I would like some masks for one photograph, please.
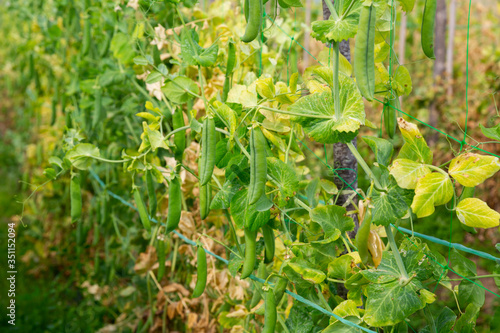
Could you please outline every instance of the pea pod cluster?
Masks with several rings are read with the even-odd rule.
[[[263,10],[263,0],[249,0],[245,2],[245,13],[249,14],[244,16],[248,17],[245,33],[241,38],[242,42],[249,43],[256,39],[259,33],[261,26],[262,22]]]
[[[364,6],[362,7],[359,21],[358,32],[356,37],[354,59],[354,72],[356,79],[357,86],[363,97],[370,101],[372,101],[374,97],[375,87],[375,64],[374,60],[375,36],[376,10],[373,3],[369,6]]]

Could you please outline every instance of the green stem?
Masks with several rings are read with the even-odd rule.
[[[301,207],[309,212],[311,211],[311,208],[308,206],[303,202],[299,199],[298,198],[294,198],[294,201],[297,205],[301,206]]]
[[[424,165],[427,166],[427,167],[436,171],[443,174],[443,175],[448,176],[448,173],[440,168],[433,165],[428,164]]]
[[[330,278],[327,278],[327,280],[332,282],[339,283],[343,283],[344,285],[345,281],[343,280],[334,279]]]
[[[405,280],[408,280],[409,278],[400,254],[396,243],[394,237],[391,227],[392,226],[385,226],[385,230],[387,235],[388,240],[391,245],[394,256],[399,269],[402,276]]]
[[[170,132],[165,136],[165,140],[168,139],[168,138],[176,133],[183,131],[184,131],[191,128],[191,126],[189,125],[185,126],[184,126],[176,129]]]
[[[467,279],[471,280],[474,279],[489,278],[493,278],[500,277],[500,274],[491,274],[487,275],[483,275],[470,277],[466,277],[457,279],[442,279],[445,281],[461,281],[466,278]]]
[[[332,17],[336,20],[340,19],[339,18],[337,11],[335,9],[333,4],[331,0],[325,0],[325,3],[330,11]]]
[[[333,78],[332,97],[334,101],[334,105],[335,115],[337,121],[341,119],[340,100],[339,74],[339,58],[340,54],[339,47],[339,42],[332,42],[333,54]]]
[[[347,145],[349,149],[359,164],[363,169],[367,175],[371,178],[375,185],[378,189],[381,189],[382,187],[380,183],[369,167],[359,153],[355,146],[350,142],[348,142]]]

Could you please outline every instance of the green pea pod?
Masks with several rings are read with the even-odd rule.
[[[102,89],[99,87],[94,90],[94,111],[92,127],[94,130],[96,127],[101,121],[104,117],[103,118],[102,99]]]
[[[55,124],[57,117],[57,105],[59,101],[59,85],[57,80],[55,80],[54,89],[54,95],[52,99],[52,112],[50,125],[52,126]]]
[[[373,3],[369,6],[362,6],[359,22],[358,31],[355,42],[354,65],[354,72],[358,88],[361,93],[367,100],[372,101],[374,97],[375,87],[375,66],[374,57],[375,35],[376,10]]]
[[[258,126],[254,128],[252,128],[250,140],[250,183],[248,189],[248,199],[250,205],[255,204],[261,197],[264,194],[267,174],[266,148],[267,142],[262,132]]]
[[[246,22],[248,22],[249,18],[249,0],[244,0],[244,14]]]
[[[148,195],[149,205],[149,215],[153,217],[156,215],[157,205],[157,199],[153,180],[152,173],[149,169],[146,173],[146,182]]]
[[[392,140],[396,132],[397,126],[397,110],[401,110],[400,109],[399,97],[396,96],[396,98],[392,100],[386,98],[383,112],[384,122],[385,129],[388,135]]]
[[[216,148],[216,136],[215,123],[214,118],[207,116],[204,121],[203,125],[202,142],[201,141],[202,148],[201,157],[199,166],[199,170],[200,184],[202,186],[207,184],[211,179],[215,164]]]
[[[83,57],[84,56],[87,55],[90,49],[91,39],[91,27],[90,16],[84,19],[83,36],[81,53]]]
[[[195,287],[193,291],[192,298],[196,298],[202,295],[205,289],[207,280],[207,264],[206,253],[202,246],[198,246],[197,253],[197,281]]]
[[[224,81],[222,95],[222,101],[225,102],[227,101],[228,93],[230,89],[230,77],[226,76]]]
[[[245,235],[245,257],[244,261],[241,275],[241,279],[244,279],[250,276],[253,272],[256,261],[256,238],[257,232],[246,228],[244,229]]]
[[[170,184],[169,191],[169,198],[167,218],[166,228],[166,232],[169,233],[176,229],[179,223],[181,215],[182,209],[182,198],[181,185],[179,180],[177,176],[172,179]]]
[[[275,296],[273,291],[270,287],[265,293],[265,313],[264,326],[261,332],[264,333],[274,333],[277,319],[277,312],[276,301]]]
[[[248,9],[248,17],[247,24],[244,36],[241,37],[241,41],[246,42],[244,43],[249,43],[256,39],[259,33],[262,22],[263,6],[262,0],[248,0],[248,6],[244,6]]]
[[[464,187],[460,196],[460,201],[464,200],[465,199],[474,197],[475,189],[475,187]],[[464,230],[468,232],[473,234],[477,234],[477,230],[473,227],[468,226],[462,223],[459,223],[459,224],[462,228]]]
[[[288,280],[286,277],[282,276],[277,276],[277,281],[275,281],[274,292],[276,303],[278,305],[283,297],[285,292],[288,285]]]
[[[236,61],[236,48],[234,43],[231,39],[229,42],[228,51],[228,58],[227,62],[225,78],[222,95],[222,102],[226,102],[229,90],[230,90],[230,83],[232,72],[233,72]]]
[[[436,0],[426,0],[422,19],[421,34],[421,41],[422,49],[424,53],[427,57],[431,59],[435,59],[434,50],[434,31],[436,11]]]
[[[181,131],[174,134],[174,143],[176,147],[175,152],[175,157],[178,161],[182,160],[183,153],[186,147],[186,136],[185,131]],[[174,130],[182,127],[185,125],[184,120],[183,113],[181,109],[177,109],[172,116],[173,126]]]
[[[228,41],[228,57],[226,69],[226,77],[230,75],[233,71],[236,63],[236,48],[235,44],[233,40]]]
[[[200,216],[203,221],[208,215],[210,211],[211,196],[211,192],[210,185],[208,184],[206,185],[200,186],[199,190],[200,192]]]
[[[262,232],[264,237],[265,253],[265,257],[264,261],[265,263],[269,263],[273,261],[275,252],[275,241],[273,229],[267,224],[262,227]]]
[[[259,302],[262,298],[261,293],[262,292],[256,289],[252,297],[250,304],[250,309],[254,308]],[[267,276],[266,265],[262,262],[260,262],[258,267],[257,276],[258,277],[265,280]],[[256,282],[256,288],[261,289],[262,285],[262,283],[258,282]]]
[[[157,277],[158,281],[162,281],[161,280],[164,275],[165,271],[166,253],[165,240],[162,238],[158,238],[157,243],[157,247],[158,261],[159,265]]]
[[[81,176],[78,174],[73,174],[70,183],[70,190],[71,212],[71,218],[73,223],[79,221],[81,217],[82,211],[82,205],[81,182]]]
[[[133,194],[134,198],[139,214],[142,223],[145,229],[149,232],[151,231],[151,226],[149,217],[143,200],[139,190],[137,188],[133,190]]]
[[[106,34],[106,37],[104,43],[103,42],[99,52],[100,57],[102,58],[106,57],[107,54],[109,49],[114,32],[112,30],[111,32]],[[153,49],[157,49],[156,47]]]
[[[355,239],[355,244],[358,250],[359,255],[363,263],[368,263],[370,255],[368,248],[368,237],[369,237],[372,218],[372,213],[370,208],[368,207],[361,225],[358,230]]]
[[[52,99],[51,112],[51,117],[50,126],[53,126],[55,124],[57,117],[57,99],[55,98]]]

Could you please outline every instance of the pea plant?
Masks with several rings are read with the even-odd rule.
[[[243,327],[252,332],[408,332],[410,322],[416,318],[423,332],[472,332],[485,295],[473,262],[452,249],[448,258],[429,249],[428,245],[410,234],[397,243],[394,235],[401,223],[434,215],[436,206],[444,205],[457,217],[466,232],[499,226],[500,214],[474,195],[474,188],[500,170],[499,158],[474,152],[474,147],[466,145],[447,163],[435,166],[432,152],[415,122],[402,115],[398,97],[410,95],[413,87],[409,71],[396,63],[393,48],[395,18],[401,10],[411,16],[415,1],[369,0],[326,1],[332,17],[311,23],[311,36],[331,48],[330,65],[314,65],[283,80],[279,76],[284,46],[268,33],[277,22],[286,25],[277,14],[303,6],[299,1],[246,0],[239,16],[240,4],[217,2],[205,17],[188,1],[168,1],[163,15],[170,28],[166,30],[154,14],[137,10],[136,1],[128,4],[138,13],[133,30],[119,23],[111,34],[94,46],[91,34],[91,2],[86,0],[80,57],[98,53],[119,63],[112,72],[94,72],[79,87],[90,97],[81,109],[75,108],[67,117],[63,153],[50,158],[45,174],[52,180],[70,174],[71,221],[78,224],[82,220],[82,180],[97,164],[122,165],[120,177],[126,178],[132,198],[146,238],[157,254],[158,268],[154,269],[155,281],[162,282],[173,239],[182,236],[181,215],[192,211],[205,227],[214,226],[225,231],[223,244],[231,276],[249,282],[248,298],[227,301],[217,318],[222,328]],[[302,167],[304,141],[325,145],[345,143],[370,182],[367,188],[337,187],[330,177],[316,178]],[[122,156],[114,160],[100,150],[110,132],[105,126],[115,119],[130,128],[130,121],[119,113],[111,118],[105,109],[114,103],[107,95],[116,83],[115,97],[134,89],[147,98],[133,118],[141,127],[141,135],[118,148]],[[201,241],[209,236],[201,233],[190,236],[197,244],[196,256],[197,274],[191,298],[214,295],[207,264],[208,252]],[[426,0],[423,13],[421,35],[423,55],[433,59],[433,35],[436,0]],[[363,127],[377,128],[364,106],[382,101],[384,131],[382,136],[358,136]],[[432,308],[438,286],[448,291],[458,310]],[[339,52],[340,41],[354,39],[353,65]],[[361,138],[374,155],[363,157],[351,140]],[[459,274],[464,279],[454,288],[448,274]],[[344,206],[336,204],[339,196],[346,194],[351,198]],[[400,134],[405,143],[397,152],[393,144]],[[217,15],[216,5],[234,19]],[[127,34],[142,41],[132,45]],[[278,51],[269,49],[266,44],[276,43]],[[359,226],[355,225],[352,215],[358,216]],[[117,87],[127,82],[132,88]],[[107,22],[114,22],[110,11]],[[265,14],[266,5],[273,14]]]

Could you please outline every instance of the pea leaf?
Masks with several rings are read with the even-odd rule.
[[[270,212],[269,210],[261,212],[257,211],[255,205],[248,205],[247,198],[247,189],[242,189],[234,195],[232,199],[230,204],[231,214],[233,217],[238,228],[243,229],[246,227],[253,231],[255,231],[261,227],[269,221],[270,217]]]
[[[333,143],[341,141],[344,142],[352,140],[360,126],[365,123],[364,105],[360,94],[354,82],[348,76],[340,75],[340,107],[342,111],[340,119],[335,116],[334,102],[330,91],[308,95],[300,99],[295,103],[289,107],[289,110],[301,116],[292,116],[292,120],[302,125],[306,133],[316,141],[322,143]]]
[[[449,177],[441,173],[429,173],[418,181],[415,191],[415,195],[411,207],[414,213],[420,218],[431,215],[435,210],[434,206],[442,205],[445,204],[451,200],[453,196],[453,186]]]
[[[230,207],[231,200],[238,190],[239,189],[239,185],[233,182],[226,180],[219,192],[213,198],[210,205],[210,209],[214,210],[219,209],[226,209]]]
[[[412,161],[412,160],[402,158],[394,161],[390,169],[390,174],[394,177],[398,184],[401,188],[410,189],[415,189],[416,186],[419,179],[428,174],[432,171],[424,164]]]
[[[240,104],[244,107],[254,107],[257,103],[257,94],[254,92],[249,90],[246,85],[241,85],[235,84],[231,89],[228,94],[227,103],[235,103]]]
[[[465,279],[460,282],[458,289],[458,300],[461,308],[466,308],[469,304],[473,303],[479,307],[483,307],[485,300],[485,290],[481,282],[478,280],[474,283]]]
[[[475,328],[477,315],[479,314],[480,307],[473,303],[470,303],[465,310],[465,311],[456,322],[454,329],[457,332],[473,332],[473,330],[474,326]]]
[[[327,327],[322,331],[320,332],[325,333],[363,333],[362,329],[352,327],[352,326],[343,323],[339,321],[335,321]],[[348,316],[344,318],[346,319],[346,320],[358,325],[362,323],[361,319],[355,316]],[[335,313],[336,308],[333,312]],[[355,301],[350,301],[353,302]]]
[[[256,89],[260,96],[270,99],[274,98],[275,94],[275,87],[273,81],[274,80],[270,77],[266,78],[261,78],[256,81]]]
[[[87,170],[91,165],[95,157],[100,157],[100,153],[98,148],[91,144],[87,143],[80,143],[67,152],[65,158],[69,160],[74,167],[81,170]]]
[[[355,274],[359,270],[357,266],[354,264],[354,260],[351,256],[346,254],[336,258],[328,264],[328,276],[335,279],[339,279],[346,280]]]
[[[334,234],[337,229],[343,232],[354,230],[354,223],[351,217],[346,216],[346,208],[339,206],[331,205],[326,206],[319,206],[310,211],[310,218],[315,222],[321,225],[325,233],[325,238],[328,238]]]
[[[495,126],[490,128],[487,128],[485,127],[481,124],[479,124],[480,127],[483,134],[487,137],[494,140],[500,141],[500,123]]]
[[[396,69],[392,83],[392,87],[396,90],[398,96],[402,96],[404,95],[408,96],[411,93],[412,89],[412,84],[411,77],[409,73],[409,72],[405,66],[400,66]]]
[[[160,72],[154,71],[147,76],[146,81],[147,84],[152,84],[160,81],[163,77],[163,76]]]
[[[194,57],[199,65],[203,66],[204,67],[209,67],[213,65],[216,62],[218,54],[219,47],[217,43],[216,42],[206,49],[203,50],[199,55],[195,55]]]
[[[393,177],[391,177],[386,187],[384,192],[374,189],[372,195],[372,203],[374,207],[372,211],[372,224],[387,226],[391,223],[393,223],[407,214],[409,207],[412,201],[413,195],[412,191],[399,187]]]
[[[389,141],[384,139],[371,136],[364,136],[363,139],[369,146],[374,153],[376,158],[376,161],[380,164],[387,166],[389,165],[393,152],[393,145]]]
[[[149,143],[150,144],[153,151],[156,151],[156,149],[161,148],[168,149],[168,147],[165,142],[163,135],[157,130],[153,130],[148,126],[146,122],[143,122],[143,127],[148,139]]]
[[[237,127],[237,116],[235,111],[233,110],[226,104],[217,101],[213,104],[217,109],[217,115],[223,119],[225,125],[226,123],[230,132],[230,140],[233,138],[235,131]]]
[[[471,260],[463,256],[455,249],[454,248],[451,252],[450,259],[450,264],[453,270],[454,270],[459,274],[463,276],[471,276],[471,275],[475,276],[477,273],[476,264]]]
[[[400,275],[393,253],[384,252],[382,261],[377,269],[372,269],[361,272],[364,277],[373,282],[366,287],[366,311],[363,320],[371,326],[391,326],[400,322],[413,313],[425,307],[426,304],[434,301],[434,295],[423,288],[423,286],[419,280],[415,279],[403,286],[399,281]],[[413,273],[409,272],[410,276]]]
[[[404,11],[408,13],[409,12],[413,9],[415,4],[415,0],[399,0],[399,1],[401,4]]]
[[[295,171],[292,167],[280,160],[274,157],[267,157],[267,169],[270,176],[274,178],[277,183],[280,192],[284,198],[288,197],[292,197],[297,190],[299,185],[299,182]]]
[[[449,174],[461,184],[461,185],[469,187],[474,187],[484,182],[488,178],[500,170],[500,161],[497,157],[482,155],[471,153],[466,153],[454,158],[451,162],[449,169]]]
[[[405,143],[401,149],[398,158],[403,158],[413,160],[413,161],[427,164],[431,164],[433,159],[433,155],[421,133],[416,125],[406,121],[402,118],[398,118],[398,125],[403,136]]]
[[[307,261],[303,260],[297,260],[293,261],[287,262],[287,266],[291,268],[294,272],[298,274],[306,281],[314,284],[318,284],[322,282],[326,279],[326,275],[323,271],[313,268],[308,265]]]
[[[43,173],[47,178],[51,180],[55,180],[57,178],[57,174],[55,170],[52,168],[45,168],[43,172]]]
[[[311,36],[319,41],[326,43],[333,41],[340,42],[340,41],[355,37],[357,30],[359,18],[359,14],[356,10],[347,16],[343,18],[336,19],[332,16],[327,20],[314,21],[312,24]],[[360,2],[356,5],[359,7]]]
[[[311,312],[309,308],[307,308],[303,305],[295,301],[291,309],[288,317],[285,322],[287,327],[290,332],[301,333],[309,333],[313,332],[313,328],[315,327],[315,322],[311,316]]]
[[[162,91],[168,99],[175,103],[180,104],[186,103],[189,99],[193,97],[192,93],[197,94],[199,93],[199,89],[197,85],[194,81],[187,77],[183,76],[179,76],[168,82],[161,89]]]
[[[475,198],[468,198],[459,202],[456,209],[457,215],[460,221],[464,224],[471,227],[486,228],[497,227],[500,223],[500,214],[494,210],[488,207],[488,205],[483,201],[479,199]]]

